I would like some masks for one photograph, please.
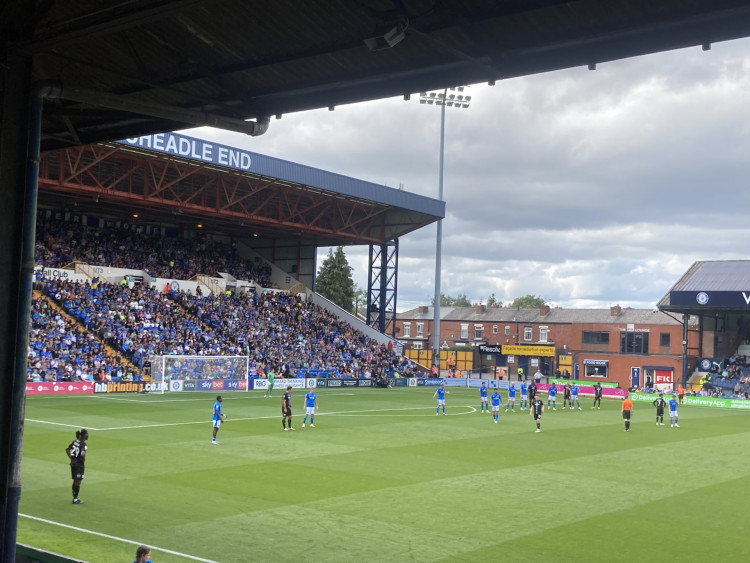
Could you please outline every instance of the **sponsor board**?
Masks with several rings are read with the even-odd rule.
[[[168,384],[165,382],[109,382],[103,383],[94,383],[94,393],[121,393],[144,392],[160,392],[169,390]]]
[[[575,380],[560,378],[548,378],[548,383],[554,383],[559,386],[567,383],[571,383],[576,382],[580,385],[587,385],[588,382],[584,383],[584,380]],[[611,382],[601,382],[602,388],[617,388],[619,384]]]
[[[326,386],[326,382],[327,380],[323,378],[317,378],[316,380],[315,378],[316,386],[318,387],[325,388]]]
[[[372,381],[369,379],[361,379],[363,380],[359,380],[359,387],[371,387],[372,385]]]
[[[172,391],[179,392],[183,391],[184,381],[180,380],[174,380],[169,383],[169,390]]]
[[[466,387],[466,379],[460,378],[447,378],[440,381],[444,383],[446,387]]]
[[[503,389],[507,389],[509,386],[509,382],[505,380],[483,379],[471,378],[467,378],[467,387],[472,388],[477,388],[481,387],[481,383],[484,382],[488,389],[492,389],[496,388]]]
[[[199,391],[207,391],[212,390],[212,380],[196,380],[196,389]]]
[[[523,345],[501,345],[502,354],[507,355],[528,356],[551,357],[555,357],[555,350],[554,346],[547,346],[531,345],[527,346]]]
[[[684,400],[684,404],[679,406],[698,406],[716,408],[724,408],[750,410],[750,400],[738,399],[726,399],[709,397],[691,396],[685,396]],[[631,400],[639,402],[653,402],[659,395],[655,393],[638,393],[634,392],[630,394]]]
[[[627,391],[623,389],[603,385],[602,386],[602,398],[613,398],[622,399],[627,393]],[[595,394],[593,385],[582,385],[578,384],[578,397],[593,397]],[[550,384],[541,384],[542,383],[536,385],[538,392],[547,394]],[[561,398],[565,386],[556,384],[557,388],[558,397]],[[566,380],[571,382],[578,383],[580,380]],[[652,401],[658,395],[652,393]]]
[[[192,380],[187,380],[183,381],[183,390],[186,391],[196,391],[197,389],[196,381]]]
[[[443,384],[443,379],[439,378],[421,378],[419,379],[418,380],[418,385],[421,386],[439,386],[442,382]]]
[[[26,382],[26,395],[62,394],[92,394],[94,391],[94,384],[90,382]]]
[[[394,387],[406,387],[407,385],[407,379],[405,378],[394,378],[393,383]]]
[[[268,380],[263,378],[263,379],[260,378],[258,379],[253,380],[253,389],[260,390],[267,390],[268,388]]]
[[[354,387],[358,386],[359,382],[357,379],[344,379],[342,380],[341,380],[343,388],[344,387]]]
[[[342,381],[338,379],[329,379],[327,380],[326,381],[326,386],[329,387],[342,387]]]
[[[286,389],[287,386],[290,386],[295,389],[305,389],[306,384],[306,380],[303,378],[276,378],[274,382],[274,388],[279,389]]]

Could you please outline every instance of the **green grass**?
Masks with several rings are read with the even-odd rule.
[[[582,410],[545,412],[539,435],[528,413],[501,414],[499,425],[492,424],[491,415],[478,413],[478,391],[451,388],[447,400],[449,416],[435,416],[432,388],[401,389],[320,390],[316,428],[302,428],[302,391],[294,392],[295,432],[283,432],[280,420],[280,395],[265,400],[260,392],[224,394],[224,407],[229,419],[219,433],[220,446],[210,446],[213,393],[196,393],[70,397],[31,397],[27,398],[18,542],[92,562],[129,561],[140,543],[152,546],[155,563],[202,560],[226,563],[256,561],[593,561],[685,561],[750,560],[746,523],[747,498],[750,493],[750,413],[682,406],[679,430],[654,425],[654,408],[636,403],[632,431],[625,434],[618,403],[605,401],[601,410],[591,410],[588,398]],[[81,426],[91,429],[81,506],[71,505],[71,479],[64,450]]]

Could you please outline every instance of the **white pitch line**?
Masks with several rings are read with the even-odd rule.
[[[52,425],[66,427],[79,429],[82,428],[80,425],[76,425],[61,423],[45,421],[27,418],[23,421],[28,422],[36,422],[36,423]]]
[[[65,524],[34,516],[19,513],[18,515],[29,519],[73,530],[80,532],[97,536],[133,545],[140,545],[140,542],[106,534],[70,525]],[[190,555],[160,547],[156,547],[150,544],[151,550],[160,551],[189,559],[206,563],[220,563],[212,560]]]
[[[196,421],[125,426],[117,427],[105,427],[99,428],[90,426],[86,426],[87,430],[100,432],[105,431],[128,430],[199,424],[210,424],[212,420]],[[411,410],[432,409],[435,407],[403,407],[401,408],[357,410],[347,411],[317,412],[316,415],[333,416],[360,416],[364,413],[373,413]],[[272,415],[268,416],[264,416],[232,418],[231,421],[246,421],[270,419],[277,419],[280,415]],[[81,425],[74,425],[51,422],[33,419],[26,419],[26,422],[31,422],[75,428],[81,428]],[[475,407],[468,405],[459,405],[451,408],[468,408],[472,411],[459,413],[448,413],[452,416],[469,414],[476,411]],[[393,415],[391,416],[431,416],[430,415]]]
[[[158,403],[202,402],[206,402],[206,398],[174,399],[153,399],[143,400],[139,399],[113,396],[111,395],[99,394],[92,397],[101,400],[106,400],[145,404]],[[222,395],[223,400],[245,400],[243,399],[257,400],[268,397],[259,395],[257,396],[248,395],[244,396],[232,396]],[[352,396],[356,393],[333,393],[329,394],[325,393],[323,397]],[[281,399],[281,394],[277,397],[269,397]]]

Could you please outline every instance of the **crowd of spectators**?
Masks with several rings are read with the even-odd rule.
[[[175,298],[206,325],[214,329],[219,337],[227,339],[234,337],[235,345],[244,348],[244,353],[250,356],[250,369],[258,374],[271,368],[282,374],[295,374],[303,370],[323,370],[337,377],[358,377],[371,378],[400,369],[411,374],[410,369],[388,346],[379,344],[323,308],[310,302],[302,300],[300,296],[276,292],[267,292],[260,294],[245,293],[235,296],[219,296],[199,297],[181,293]]]
[[[723,396],[731,398],[737,398],[746,399],[750,390],[750,357],[735,354],[723,362],[723,366],[714,363],[709,371],[704,378],[703,389],[706,393],[716,396]]]
[[[136,379],[140,376],[133,367],[116,354],[106,348],[104,344],[85,328],[68,317],[54,310],[44,297],[32,299],[30,338],[27,366],[27,380],[35,382],[56,381],[75,381],[88,380],[99,381]]]
[[[197,296],[175,291],[162,292],[155,287],[142,284],[104,284],[45,278],[36,287],[80,324],[81,330],[116,350],[141,370],[149,356],[168,355],[190,355],[207,356],[248,355],[250,362],[250,375],[264,375],[272,368],[277,375],[294,376],[307,370],[322,371],[334,377],[356,377],[375,378],[397,370],[403,375],[411,374],[409,366],[387,346],[373,340],[326,310],[297,296],[275,291],[254,294]],[[41,332],[33,336],[44,338]]]
[[[253,280],[262,287],[272,287],[270,279],[271,270],[268,265],[240,257],[234,243],[226,243],[200,233],[194,240],[150,234],[139,228],[95,228],[72,222],[48,219],[42,214],[38,216],[35,255],[37,265],[47,268],[62,268],[73,262],[81,262],[86,264],[146,271],[152,277],[187,280],[199,273],[215,277],[222,271],[240,280]]]
[[[250,376],[264,376],[272,369],[276,375],[292,377],[310,372],[338,377],[360,377],[378,380],[395,372],[405,376],[411,375],[411,363],[395,354],[392,348],[375,341],[326,310],[297,296],[275,291],[222,295],[193,295],[148,283],[108,284],[95,278],[88,282],[42,277],[35,286],[45,297],[34,300],[29,356],[29,380],[121,380],[141,377],[150,356],[219,356],[240,355],[249,357]],[[220,271],[270,287],[270,266],[239,258],[233,246],[207,236],[189,240],[151,234],[141,229],[119,227],[93,228],[74,222],[51,220],[40,212],[37,230],[36,263],[45,268],[59,268],[76,261],[101,266],[144,270],[152,277],[187,279],[198,273],[216,276]],[[53,313],[49,301],[57,305],[64,314]]]

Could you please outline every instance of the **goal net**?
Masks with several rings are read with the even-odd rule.
[[[204,389],[208,390],[217,388],[205,382],[220,381],[224,383],[219,387],[227,389],[238,389],[237,385],[231,385],[231,382],[245,381],[244,389],[247,390],[249,356],[196,356],[163,355],[159,356],[149,356],[147,360],[150,371],[151,382],[167,384],[158,386],[162,393],[171,388],[170,382],[193,382],[193,389],[200,390]],[[183,384],[174,385],[174,389],[183,390]]]

